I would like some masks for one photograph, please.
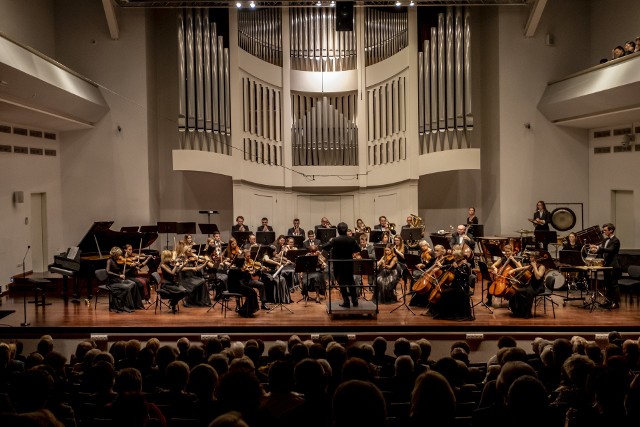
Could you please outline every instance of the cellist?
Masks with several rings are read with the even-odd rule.
[[[446,278],[442,279],[439,285],[441,294],[436,301],[432,300],[432,305],[428,313],[433,315],[434,319],[461,320],[472,320],[469,299],[467,295],[469,288],[469,279],[471,272],[471,268],[464,255],[461,250],[454,250],[449,259],[444,260],[449,262]],[[433,290],[431,297],[433,299]]]
[[[413,295],[409,306],[418,306],[422,307],[426,306],[429,301],[430,284],[427,288],[422,287],[426,283],[422,280],[429,280],[434,270],[440,268],[444,264],[446,253],[446,249],[441,245],[435,245],[432,253],[427,242],[423,239],[419,244],[421,251],[421,263],[416,265],[416,270],[414,270],[414,282],[412,288]]]
[[[522,267],[522,263],[514,258],[513,253],[513,249],[512,245],[508,244],[503,247],[504,256],[499,258],[491,267],[490,270],[494,275],[502,276],[508,266],[509,269],[518,268]],[[492,294],[489,292],[490,286],[487,290],[487,305],[492,306]]]
[[[532,308],[534,301],[536,295],[544,290],[543,283],[546,270],[545,266],[537,261],[535,258],[531,258],[530,264],[515,269],[510,273],[514,273],[525,270],[530,269],[531,276],[525,286],[521,286],[515,289],[515,293],[509,300],[509,307],[514,317],[532,318]]]

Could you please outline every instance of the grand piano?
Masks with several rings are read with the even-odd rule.
[[[151,256],[158,256],[158,250],[147,249],[158,237],[158,232],[129,232],[115,231],[110,229],[115,221],[94,222],[77,247],[71,248],[68,252],[54,257],[54,263],[49,266],[48,271],[63,275],[63,300],[68,301],[68,278],[72,277],[74,281],[73,293],[72,298],[78,299],[80,294],[80,283],[83,279],[86,285],[88,299],[92,298],[93,290],[93,282],[95,270],[105,268],[111,248],[115,246],[122,248],[125,244],[131,244],[136,252],[142,247],[142,253]],[[153,267],[149,265],[150,271],[154,271]]]

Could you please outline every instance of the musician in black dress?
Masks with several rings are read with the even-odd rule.
[[[267,301],[275,303],[290,304],[291,300],[290,291],[288,287],[286,279],[282,276],[280,268],[281,264],[275,258],[274,254],[275,250],[275,246],[271,245],[265,250],[262,259],[263,270],[261,276],[261,280],[265,285],[265,291],[267,295]]]
[[[316,271],[302,274],[301,284],[303,297],[309,298],[309,292],[315,292],[315,302],[320,303],[319,296],[325,294],[327,274],[327,263],[324,257],[316,245],[311,245],[308,253],[304,256],[314,256],[318,257],[317,267]]]
[[[202,270],[206,267],[207,262],[204,258],[197,256],[192,252],[191,247],[184,246],[184,251],[177,256],[184,264],[179,274],[180,278],[179,283],[187,290],[187,295],[184,299],[183,304],[186,307],[197,306],[199,307],[210,306],[211,304],[207,283],[202,274]]]
[[[468,216],[466,220],[466,224],[468,228],[467,233],[468,234],[472,236],[476,235],[475,234],[474,225],[476,225],[480,222],[475,214],[476,212],[475,207],[469,207],[468,210]]]
[[[110,252],[110,257],[107,261],[106,267],[111,289],[111,297],[109,309],[118,312],[131,312],[137,308],[143,308],[142,304],[142,300],[135,284],[133,281],[126,279],[125,272],[126,263],[124,263],[123,252],[119,247],[113,247]]]
[[[469,290],[469,279],[472,272],[470,266],[467,262],[461,250],[455,250],[452,255],[453,259],[449,267],[442,267],[453,273],[453,280],[448,282],[445,280],[440,288],[441,295],[438,300],[431,300],[433,305],[431,309],[434,319],[455,320],[473,320],[471,314],[471,307],[468,294]]]
[[[583,246],[579,241],[576,234],[572,231],[563,242],[563,245],[562,250],[568,250],[581,251]]]
[[[252,259],[250,250],[244,250],[244,258],[245,262],[241,270],[243,273],[242,278],[242,282],[247,286],[258,290],[261,303],[261,309],[266,310],[270,310],[266,303],[266,295],[264,283],[259,280],[259,276],[261,265]]]
[[[354,253],[359,252],[359,246],[354,238],[346,235],[348,227],[346,223],[342,222],[337,225],[338,236],[334,238],[324,245],[323,249],[331,253],[330,258],[336,260],[346,260],[333,263],[333,273],[339,285],[343,299],[342,307],[349,308],[351,303],[355,306],[358,306],[358,296],[353,277],[353,265],[352,261]]]
[[[138,255],[134,255],[132,245],[126,244],[124,247],[123,256],[127,263],[126,278],[134,282],[143,300],[148,301],[150,298],[150,291],[147,279],[141,275],[141,269],[145,267],[151,259],[151,257],[145,256],[144,258]]]
[[[607,293],[607,297],[610,302],[610,308],[615,309],[619,308],[620,298],[620,292],[618,282],[621,272],[621,267],[619,263],[618,256],[620,249],[620,241],[615,234],[615,226],[611,222],[603,225],[602,229],[605,240],[599,245],[590,245],[590,252],[604,257],[604,265],[607,267],[612,267],[612,270],[604,270],[604,282]]]
[[[544,292],[544,279],[546,271],[545,266],[532,257],[530,264],[516,268],[511,271],[512,275],[517,278],[524,272],[528,270],[530,273],[530,279],[524,284],[521,280],[521,284],[512,286],[515,292],[515,294],[509,298],[509,307],[514,317],[528,318],[532,318],[532,307],[536,296],[540,293]]]
[[[495,275],[506,272],[505,268],[508,267],[511,269],[522,267],[522,263],[513,257],[513,248],[511,244],[506,244],[503,248],[503,256],[496,261],[489,267],[489,271],[494,274],[494,280],[495,279],[500,277],[495,277]],[[489,292],[491,288],[489,286],[487,289],[487,305],[492,306],[492,299],[493,295]]]
[[[535,231],[549,231],[549,225],[551,222],[551,213],[547,210],[546,205],[544,201],[538,201],[536,206],[536,210],[533,215],[533,218],[531,222],[535,225]]]
[[[184,264],[173,259],[172,252],[168,250],[163,250],[161,254],[161,263],[160,267],[162,278],[162,282],[159,284],[159,288],[169,293],[170,307],[173,313],[176,313],[178,302],[187,295],[186,289],[178,283],[178,275]]]

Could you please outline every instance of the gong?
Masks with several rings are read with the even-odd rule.
[[[576,223],[576,216],[574,212],[570,208],[566,207],[558,207],[552,211],[551,216],[551,224],[556,230],[560,231],[564,231],[572,229]]]

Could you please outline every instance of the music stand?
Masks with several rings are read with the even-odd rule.
[[[297,303],[303,300],[305,301],[305,306],[309,298],[308,296],[309,288],[309,274],[315,272],[318,268],[318,261],[319,257],[316,255],[311,255],[307,256],[298,256],[295,261],[295,266],[294,273],[307,273],[306,280],[306,290],[307,294],[302,296],[302,298],[295,303]]]
[[[491,243],[483,243],[483,245],[487,250],[492,257],[500,258],[504,256],[504,254],[502,250],[498,245]]]
[[[264,245],[268,245],[272,244],[275,240],[275,232],[271,231],[257,231],[255,234],[257,243]]]
[[[404,307],[408,310],[414,315],[415,314],[410,307],[406,302],[406,296],[412,294],[411,289],[407,290],[407,282],[403,279],[402,299],[402,303],[393,309],[390,313],[392,313],[398,309]],[[411,254],[405,254],[405,262],[408,268],[413,270],[417,267],[415,266],[423,261],[419,255]],[[402,231],[407,230],[406,228]]]
[[[540,230],[534,230],[534,237],[536,244],[539,249],[546,249],[549,243],[557,242],[557,231]]]
[[[450,242],[450,236],[437,234],[430,234],[430,237],[432,241],[434,248],[437,244],[442,246],[447,250],[451,250],[452,248]]]
[[[299,258],[306,255],[308,251],[305,249],[298,249],[296,250],[288,250],[285,255],[286,258],[293,262],[296,262],[298,258]]]
[[[138,226],[124,226],[120,228],[120,232],[129,233],[137,233],[140,227]]]
[[[305,236],[299,235],[289,235],[285,236],[286,240],[290,239],[288,238],[293,238],[294,240],[294,245],[299,248],[303,247],[303,243],[305,239]]]
[[[467,234],[469,234],[475,238],[484,236],[484,225],[480,224],[475,224],[471,225]]]
[[[253,234],[253,232],[249,231],[234,231],[230,234],[237,240],[238,246],[242,246],[248,240],[249,236]]]
[[[196,223],[194,222],[180,222],[178,223],[177,224],[177,229],[176,233],[178,234],[191,235],[196,233]]]
[[[322,245],[330,241],[330,239],[336,237],[337,233],[337,229],[333,228],[318,228],[316,232],[316,238],[320,240]]]
[[[373,243],[377,243],[381,242],[383,237],[384,233],[388,233],[388,232],[380,230],[372,230],[369,234],[369,242]]]
[[[166,233],[166,247],[168,250],[169,246],[169,239],[168,237],[169,233],[174,234],[176,234],[177,226],[177,222],[159,222],[158,221],[157,226],[158,233]]]
[[[373,290],[373,294],[376,295],[377,285],[377,276],[375,266],[377,261],[370,259],[355,259],[353,262],[353,274],[355,275],[373,277],[372,283],[368,283],[368,287]],[[376,297],[376,313],[378,313],[378,301]],[[364,284],[359,285],[364,289]],[[360,283],[363,283],[362,279]],[[367,299],[363,297],[365,301]],[[364,291],[362,294],[364,295]]]
[[[143,233],[158,233],[158,226],[156,225],[148,225],[144,226],[141,226],[140,228],[140,232]]]
[[[422,228],[402,228],[400,234],[401,238],[405,241],[417,241],[421,240],[423,236],[423,232]]]
[[[384,255],[384,251],[385,247],[383,246],[374,246],[374,251],[376,260],[378,260]]]
[[[216,224],[203,224],[199,223],[198,226],[199,229],[202,234],[207,234],[208,237],[219,231],[219,230]]]
[[[215,210],[200,210],[199,213],[202,214],[207,214],[208,220],[208,224],[210,224],[210,219],[211,215],[216,214],[220,213],[219,212]]]

